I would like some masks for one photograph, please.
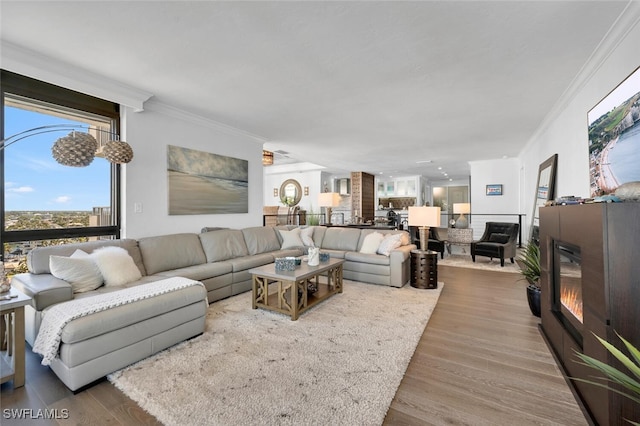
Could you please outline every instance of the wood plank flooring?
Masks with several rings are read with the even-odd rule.
[[[445,281],[443,292],[387,414],[384,425],[583,425],[587,423],[554,361],[537,328],[538,320],[529,313],[523,282],[517,282],[519,275],[439,266],[439,281]],[[6,409],[31,409],[34,416],[41,409],[56,409],[55,413],[62,417],[67,409],[68,418],[38,419],[37,425],[152,425],[158,422],[107,381],[102,381],[75,395],[65,387],[49,369],[40,365],[40,358],[27,348],[27,382],[25,386],[14,390],[10,382],[0,387],[0,422],[3,426],[31,424],[36,422],[7,418]]]
[[[538,330],[539,319],[530,314],[525,293],[526,284],[515,274],[438,266],[438,280],[445,283],[442,294],[387,414],[384,425],[584,425],[588,424]]]

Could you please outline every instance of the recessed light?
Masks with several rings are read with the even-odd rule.
[[[449,181],[453,181],[452,177],[451,179],[450,177]]]
[[[439,167],[436,169],[441,170],[442,170],[442,167]]]

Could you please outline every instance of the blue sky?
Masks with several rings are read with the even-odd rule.
[[[4,176],[5,182],[5,211],[23,210],[36,211],[87,211],[95,207],[110,206],[110,163],[105,159],[97,158],[87,167],[69,167],[58,164],[51,155],[51,147],[57,139],[67,135],[69,131],[65,130],[28,137],[6,148]],[[5,107],[5,126],[4,133],[7,137],[31,128],[56,124],[81,124],[70,120],[11,107]]]

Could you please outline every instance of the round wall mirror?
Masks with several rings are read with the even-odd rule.
[[[292,179],[286,179],[282,184],[280,188],[280,198],[282,203],[290,207],[296,206],[300,201],[302,197],[302,189],[300,184],[296,180]]]

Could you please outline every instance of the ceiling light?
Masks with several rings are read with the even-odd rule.
[[[421,161],[416,161],[417,164],[424,163],[430,163],[434,162],[431,160],[419,160]]]
[[[262,160],[262,164],[265,166],[272,165],[274,161],[274,153],[270,151],[264,150],[263,149]]]

